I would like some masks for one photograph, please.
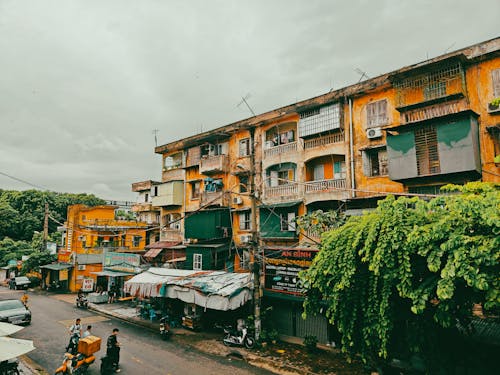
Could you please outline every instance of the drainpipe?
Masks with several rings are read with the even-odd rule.
[[[354,198],[355,196],[355,191],[356,183],[355,185],[354,164],[354,160],[353,139],[353,121],[352,106],[352,102],[351,98],[348,99],[349,107],[349,126],[350,160],[350,165],[351,187],[351,197]]]

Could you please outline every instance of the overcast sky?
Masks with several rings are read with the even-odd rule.
[[[250,113],[245,106],[237,106],[243,96],[250,93],[248,101],[257,114],[355,83],[361,77],[354,69],[361,69],[371,77],[500,35],[500,0],[477,1],[311,1],[284,1],[98,0],[0,0],[0,171],[54,191],[93,193],[105,199],[136,200],[129,184],[146,179],[160,180],[161,168],[160,156],[154,154],[154,129],[159,129],[158,142],[162,144],[249,117]],[[29,186],[0,175],[0,189],[25,189]]]

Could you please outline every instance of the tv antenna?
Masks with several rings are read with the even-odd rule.
[[[152,134],[154,134],[155,143],[155,147],[157,147],[158,146],[157,137],[158,132],[159,134],[159,129],[153,129],[152,132]]]
[[[361,76],[359,80],[358,79],[358,83],[362,81],[364,79],[368,79],[370,78],[365,71],[363,71],[359,68],[355,68],[354,71],[358,73]]]
[[[244,103],[252,114],[254,116],[256,116],[255,112],[253,110],[248,103],[247,100],[251,97],[250,93],[246,93],[248,94],[243,97],[241,102],[237,104],[237,107]]]

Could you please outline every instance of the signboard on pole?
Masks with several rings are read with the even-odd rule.
[[[308,269],[311,264],[314,257],[319,250],[313,249],[294,249],[288,248],[282,249],[268,248],[264,249],[265,265],[265,283],[264,288],[271,291],[276,292],[301,296],[302,294],[302,289],[298,275],[300,271]]]
[[[48,242],[47,241],[46,248],[52,256],[53,255],[57,253],[57,244],[54,242]]]
[[[86,292],[90,292],[93,291],[94,281],[92,278],[84,278],[82,282],[82,291]]]

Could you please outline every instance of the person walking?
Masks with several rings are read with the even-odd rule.
[[[119,328],[114,328],[111,335],[107,338],[107,347],[106,354],[115,372],[120,372],[119,364],[120,356],[120,344],[117,337],[119,332]]]

